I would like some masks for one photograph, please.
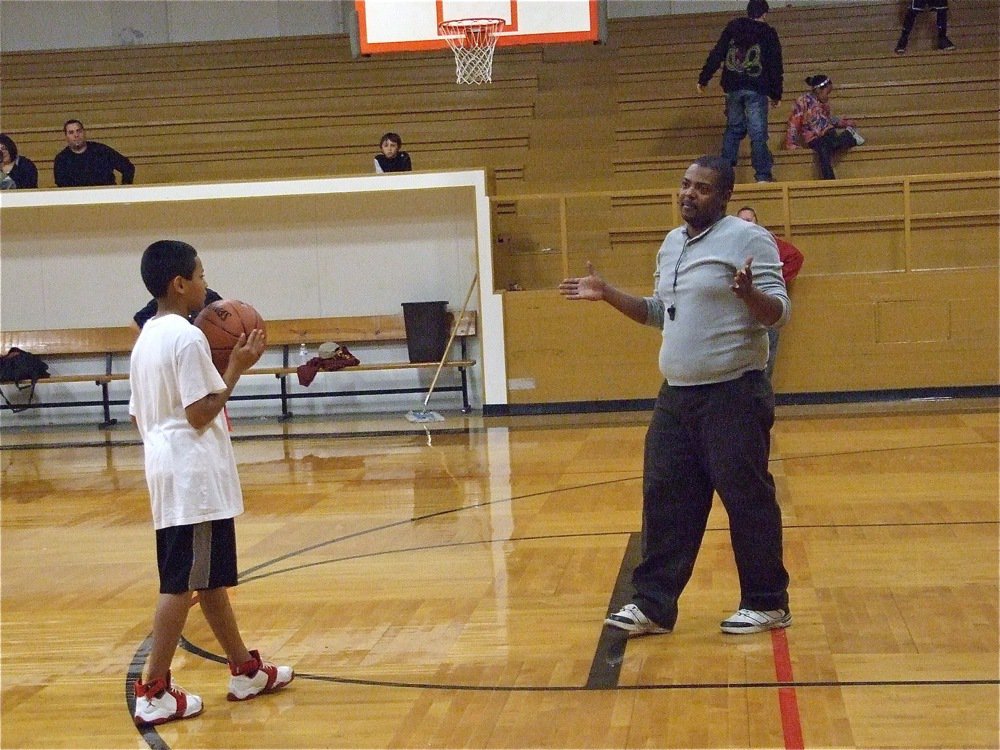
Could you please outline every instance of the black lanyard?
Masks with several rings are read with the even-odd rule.
[[[672,286],[672,298],[676,297],[676,289],[678,280],[679,268],[688,245],[705,237],[724,217],[721,217],[708,228],[693,238],[689,238],[684,242],[675,265]],[[671,303],[666,309],[669,320],[673,321],[675,319],[677,310],[675,304],[672,300]]]

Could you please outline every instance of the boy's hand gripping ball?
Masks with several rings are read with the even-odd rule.
[[[250,304],[241,301],[227,299],[214,302],[204,307],[193,323],[202,330],[208,340],[214,365],[220,373],[224,373],[229,361],[231,353],[241,334],[249,335],[253,329],[265,329],[263,318]]]

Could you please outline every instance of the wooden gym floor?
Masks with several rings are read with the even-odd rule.
[[[745,636],[722,636],[716,624],[737,605],[738,591],[724,514],[717,504],[674,634],[626,640],[602,626],[604,615],[628,597],[628,573],[637,553],[642,442],[648,413],[481,419],[446,413],[446,421],[425,427],[393,414],[364,421],[237,422],[234,433],[248,512],[237,521],[242,584],[231,593],[248,644],[299,672],[288,690],[243,704],[225,701],[227,673],[200,610],[193,610],[174,667],[175,681],[206,700],[203,716],[140,733],[130,721],[129,682],[142,667],[155,597],[155,559],[140,447],[130,425],[21,431],[8,426],[2,436],[2,706],[0,744],[4,748],[748,748],[996,748],[998,744],[998,403],[986,401],[779,410],[771,464],[783,510],[794,625],[786,631]]]

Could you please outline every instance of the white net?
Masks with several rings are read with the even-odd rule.
[[[442,22],[439,26],[439,31],[455,54],[456,66],[456,82],[460,84],[479,84],[491,82],[492,62],[498,34],[502,30],[506,22],[502,19],[492,18],[488,19],[464,19]]]

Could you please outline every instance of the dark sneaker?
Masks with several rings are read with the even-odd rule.
[[[294,678],[294,672],[290,666],[278,666],[262,661],[257,650],[250,650],[251,660],[241,665],[230,664],[231,677],[227,699],[231,701],[239,701],[251,699],[261,694],[277,691],[290,683]]]
[[[200,696],[189,693],[178,686],[172,684],[169,671],[166,678],[157,678],[144,685],[139,679],[134,685],[135,695],[135,707],[134,720],[137,727],[145,727],[163,724],[170,721],[193,717],[201,713],[204,708]]]
[[[605,624],[628,632],[629,636],[636,636],[648,634],[663,634],[670,633],[672,629],[662,627],[646,617],[636,605],[631,603],[626,605],[616,613],[609,616],[604,620]]]
[[[956,47],[947,36],[943,35],[939,37],[938,44],[938,49],[941,51],[951,51],[956,49]]]
[[[730,617],[719,624],[722,632],[732,634],[754,633],[781,628],[785,628],[791,625],[791,613],[786,610],[761,611],[746,609],[740,609]]]

